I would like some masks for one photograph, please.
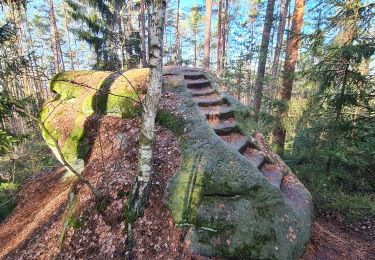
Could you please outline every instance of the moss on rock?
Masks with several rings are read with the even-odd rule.
[[[52,100],[45,103],[40,114],[40,118],[53,138],[57,140],[62,153],[67,162],[70,164],[80,173],[83,169],[84,165],[83,161],[87,155],[90,149],[82,143],[85,133],[85,125],[89,117],[96,113],[108,114],[113,116],[126,117],[134,116],[139,108],[136,101],[143,96],[147,88],[149,71],[148,69],[141,69],[124,72],[90,71],[69,71],[58,74],[52,78],[50,85],[51,91],[57,94]],[[43,136],[49,146],[60,161],[62,161],[58,153],[53,139],[42,129]]]

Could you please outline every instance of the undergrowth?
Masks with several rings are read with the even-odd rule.
[[[51,151],[40,136],[31,136],[18,145],[13,147],[11,151],[0,156],[0,222],[8,216],[16,205],[17,193],[22,189],[22,185],[34,174],[44,170],[49,170],[59,166],[59,162],[55,158]]]

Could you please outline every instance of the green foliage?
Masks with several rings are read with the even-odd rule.
[[[11,211],[14,207],[16,202],[16,196],[19,189],[32,175],[42,170],[58,166],[58,162],[53,155],[45,143],[40,137],[34,136],[29,136],[29,137],[16,145],[13,150],[0,156],[0,221],[2,221]]]
[[[177,117],[167,112],[161,111],[160,110],[157,114],[156,119],[157,122],[170,130],[175,134],[178,136],[182,135],[184,130],[184,123]]]
[[[13,183],[7,182],[0,183],[0,222],[5,219],[7,215],[9,215],[12,210],[15,206],[15,197],[16,193],[18,190],[18,185]]]

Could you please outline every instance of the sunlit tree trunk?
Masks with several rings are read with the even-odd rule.
[[[142,60],[141,58],[142,63],[142,67],[146,67],[147,65],[146,52],[145,35],[145,8],[144,10],[145,5],[144,0],[141,0],[140,4],[141,10],[141,34],[142,56]]]
[[[219,0],[218,5],[219,5],[218,10],[218,24],[217,41],[217,71],[220,71],[221,69],[221,63],[222,45],[221,43],[222,37],[222,0]]]
[[[228,31],[228,16],[229,0],[226,0],[225,6],[224,17],[222,33],[222,52],[221,56],[222,58],[221,62],[222,70],[224,70],[226,62],[226,42]]]
[[[203,68],[205,69],[209,69],[210,63],[210,50],[211,30],[211,24],[212,4],[212,0],[206,0],[206,5],[205,24],[204,43],[204,55]]]
[[[69,55],[71,69],[74,70],[74,66],[73,53],[71,46],[71,41],[69,28],[68,19],[65,7],[64,8],[64,19],[65,31],[66,29],[68,43]]]
[[[54,5],[53,0],[49,0],[50,10],[49,16],[50,18],[51,38],[51,44],[54,56],[55,70],[55,72],[58,72],[62,70],[65,70],[63,61],[59,35],[54,11]]]
[[[174,65],[177,65],[179,62],[179,42],[179,29],[180,11],[180,0],[178,0],[177,4],[177,8],[176,25],[175,39],[174,50],[174,54],[173,61]]]
[[[284,148],[285,142],[286,132],[285,128],[282,123],[288,112],[287,102],[291,99],[292,90],[295,74],[295,70],[298,57],[298,53],[299,43],[301,38],[301,34],[303,22],[304,10],[305,4],[305,0],[296,0],[295,5],[294,12],[292,20],[292,26],[291,31],[286,44],[286,50],[284,66],[283,79],[283,87],[281,95],[281,98],[284,104],[277,113],[275,125],[273,131],[274,140],[276,147],[278,153],[282,156],[284,152]]]
[[[271,85],[275,90],[275,95],[276,93],[277,86],[276,83],[276,78],[278,70],[280,56],[282,48],[283,39],[285,28],[287,15],[288,7],[289,9],[290,0],[281,0],[280,7],[280,19],[278,27],[277,36],[276,46],[274,58],[272,67],[271,72]]]
[[[262,98],[263,92],[264,78],[265,70],[267,59],[270,36],[273,20],[273,16],[275,0],[268,0],[267,8],[266,11],[266,15],[263,29],[262,40],[260,49],[258,67],[257,72],[257,76],[255,85],[254,108],[254,112],[255,120],[258,121]]]
[[[193,30],[194,36],[194,62],[193,64],[195,68],[197,64],[197,31],[196,26]]]
[[[132,210],[139,216],[143,214],[144,207],[147,201],[149,180],[152,172],[153,144],[154,143],[155,119],[158,106],[161,95],[162,83],[162,69],[163,47],[163,37],[165,20],[166,0],[155,0],[151,2],[153,9],[151,32],[151,46],[149,58],[150,76],[150,80],[148,90],[143,102],[143,108],[141,130],[139,145],[139,155],[138,174],[135,185],[133,189],[131,205]]]

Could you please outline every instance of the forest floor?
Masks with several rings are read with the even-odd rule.
[[[63,168],[37,174],[25,185],[18,198],[17,206],[9,217],[0,224],[0,259],[123,259],[132,256],[138,259],[206,259],[190,255],[183,243],[186,231],[175,226],[168,210],[165,205],[165,191],[169,180],[181,165],[181,154],[178,141],[169,130],[158,126],[156,134],[154,170],[157,174],[152,179],[150,199],[143,217],[136,222],[133,228],[133,247],[131,252],[127,251],[127,237],[124,216],[124,205],[136,174],[137,164],[137,147],[140,123],[138,119],[125,120],[107,116],[93,116],[87,123],[87,137],[84,141],[93,147],[85,168],[83,175],[105,195],[105,199],[95,198],[87,187],[67,176]],[[374,238],[370,239],[361,229],[357,231],[335,219],[319,213],[313,227],[311,240],[302,259],[375,259],[375,247]],[[69,196],[73,191],[75,195],[74,203],[69,202]],[[64,225],[68,227],[67,232],[63,235]]]

